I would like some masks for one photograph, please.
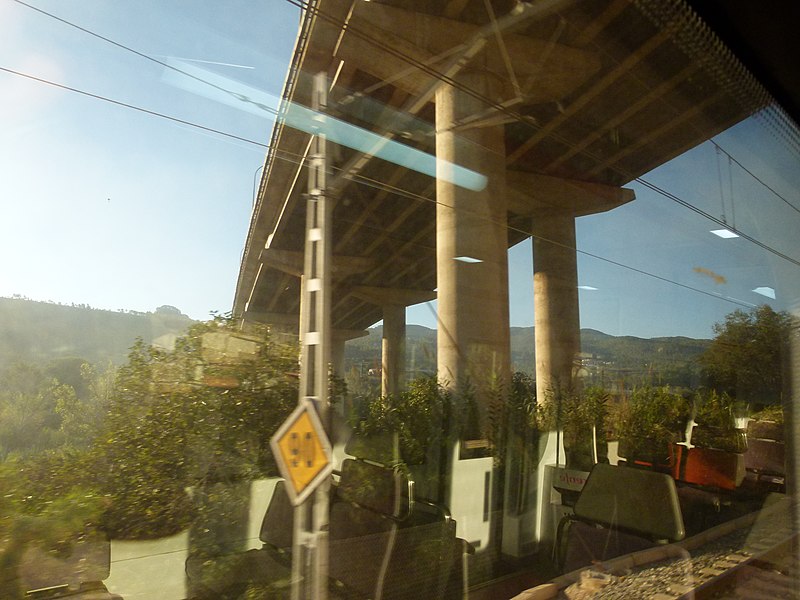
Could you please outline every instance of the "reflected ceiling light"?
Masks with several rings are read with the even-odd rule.
[[[467,263],[479,263],[484,262],[480,259],[474,258],[475,257],[465,256],[460,256],[458,257],[454,257],[454,261],[455,260]]]
[[[762,286],[754,289],[752,291],[763,296],[773,299],[776,299],[775,291],[772,287]]]
[[[721,238],[726,239],[738,238],[740,236],[729,229],[723,228],[724,229],[712,230],[709,232]]]
[[[578,289],[583,290],[592,291],[596,291],[599,289],[597,288],[592,286],[584,285],[580,285],[579,284]]]

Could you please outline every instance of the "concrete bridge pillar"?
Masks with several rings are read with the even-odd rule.
[[[426,290],[402,288],[392,288],[365,286],[356,286],[349,292],[355,296],[382,307],[383,319],[381,394],[385,396],[401,392],[405,367],[406,306],[429,301],[436,299],[436,293]]]
[[[573,214],[558,213],[535,218],[532,224],[533,244],[535,344],[536,366],[536,393],[540,402],[559,388],[566,390],[574,387],[573,377],[575,361],[580,349],[580,333],[575,225]]]
[[[507,212],[505,193],[505,150],[503,125],[492,125],[455,131],[459,121],[482,110],[480,101],[450,85],[442,85],[436,91],[436,153],[439,160],[437,183],[437,242],[438,324],[437,345],[439,378],[455,390],[470,382],[477,394],[479,414],[484,425],[489,387],[493,380],[508,382],[510,375],[509,317],[508,313]],[[449,166],[443,161],[471,169],[487,177],[488,185],[480,191],[468,190],[440,175]],[[500,80],[488,73],[479,71],[463,71],[456,76],[457,81],[483,95],[495,98],[500,88]]]
[[[405,365],[405,350],[406,318],[404,305],[391,304],[383,306],[382,368],[381,375],[381,392],[383,396],[394,395],[401,391],[404,379]]]
[[[369,332],[365,330],[333,329],[331,337],[331,352],[330,367],[333,374],[343,379],[345,375],[344,367],[345,349],[345,343],[349,340],[367,336]]]
[[[508,171],[506,175],[509,212],[517,216],[530,218],[533,240],[535,344],[537,396],[540,402],[558,388],[567,389],[574,386],[573,368],[580,349],[580,333],[575,218],[607,211],[631,201],[635,198],[634,192],[629,189],[526,172]]]

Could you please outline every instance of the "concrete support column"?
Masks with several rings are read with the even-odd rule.
[[[437,340],[439,378],[455,389],[469,381],[478,395],[479,413],[484,426],[489,385],[497,379],[507,382],[510,376],[510,352],[508,307],[507,216],[505,189],[505,148],[503,127],[497,125],[453,131],[460,119],[484,110],[485,106],[471,96],[451,86],[443,85],[436,91],[436,147],[440,176],[448,166],[444,161],[471,169],[486,176],[489,184],[480,192],[467,189],[437,176],[437,273],[439,318]],[[459,74],[456,80],[488,97],[496,97],[501,83],[485,72],[472,71]]]
[[[532,225],[533,239],[534,292],[536,373],[537,397],[540,402],[556,389],[568,389],[574,385],[573,369],[580,346],[578,291],[575,227],[574,218],[568,213],[534,217]]]
[[[367,336],[369,331],[361,330],[333,329],[331,333],[331,350],[330,367],[333,374],[340,378],[344,378],[346,373],[344,367],[346,341]]]
[[[334,330],[331,341],[331,370],[334,375],[340,378],[344,378],[344,370],[345,348],[346,338],[337,336],[335,330]]]
[[[405,370],[405,344],[406,326],[405,305],[385,305],[383,309],[383,320],[381,394],[385,396],[398,393],[401,389]]]

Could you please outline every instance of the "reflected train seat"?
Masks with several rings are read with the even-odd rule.
[[[190,555],[185,564],[187,580],[194,599],[233,599],[245,596],[249,587],[255,587],[275,598],[289,597],[291,581],[291,554],[293,534],[293,507],[285,488],[285,480],[277,482],[261,524],[259,538],[262,543],[261,548],[244,552],[218,556]]]
[[[464,596],[464,542],[455,536],[456,525],[445,508],[431,502],[414,498],[414,486],[401,466],[390,467],[369,459],[374,457],[387,462],[392,460],[390,450],[378,441],[354,437],[348,445],[345,452],[358,458],[348,458],[343,463],[335,501],[331,507],[330,534],[330,574],[332,581],[332,596],[342,598],[381,598],[385,600],[426,599],[455,600]]]
[[[390,468],[356,459],[346,459],[343,463],[335,502],[331,504],[329,546],[329,574],[333,583],[335,596],[346,598],[381,598],[392,561],[401,521],[410,515],[412,499],[409,480],[399,468]]]
[[[670,475],[642,469],[604,464],[595,464],[574,507],[574,514],[564,517],[559,525],[556,542],[559,568],[565,572],[662,543],[682,540],[685,535],[684,523],[674,479]]]
[[[439,505],[416,498],[411,514],[401,525],[392,561],[386,575],[385,597],[395,599],[429,598],[453,600],[466,597],[466,554],[473,551],[469,544],[456,536],[456,523],[447,510]]]
[[[413,484],[401,467],[392,467],[359,458],[348,458],[343,461],[337,483],[332,487],[329,527],[329,560],[330,596],[344,600],[374,598],[396,600],[415,598],[455,600],[464,596],[466,578],[463,557],[466,545],[455,536],[455,524],[445,509],[425,501],[413,501]],[[285,481],[277,484],[262,522],[260,537],[262,548],[224,556],[190,556],[186,564],[186,574],[196,599],[229,599],[246,597],[249,588],[254,588],[274,598],[289,598],[291,585],[291,561],[294,509],[285,490]]]
[[[763,492],[776,491],[785,492],[786,464],[786,448],[784,438],[783,424],[770,421],[764,421],[750,420],[747,425],[748,448],[744,456],[748,488]]]

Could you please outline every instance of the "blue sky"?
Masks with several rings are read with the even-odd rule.
[[[0,200],[3,210],[0,250],[6,258],[0,267],[0,293],[112,309],[152,310],[162,304],[173,304],[194,318],[207,318],[210,310],[229,311],[252,204],[254,174],[264,161],[264,149],[0,72],[0,95],[3,142],[0,146]],[[148,55],[230,63],[250,68],[203,64],[208,68],[278,95],[281,90],[300,15],[286,2],[113,2],[82,0],[67,2],[36,1],[36,6]],[[0,65],[264,143],[268,141],[272,121],[209,101],[163,83],[164,68],[9,0],[0,1]]]
[[[0,240],[0,296],[19,294],[38,300],[83,304],[106,309],[151,310],[168,303],[197,319],[230,309],[252,205],[254,178],[265,157],[263,148],[0,72],[0,200],[3,212]],[[638,200],[609,213],[578,219],[579,274],[580,284],[594,289],[580,291],[582,325],[618,335],[710,337],[712,324],[734,309],[766,301],[781,309],[791,308],[799,297],[797,267],[742,239],[722,240],[708,233],[714,224],[641,185],[632,184]],[[281,0],[267,2],[35,0],[35,6],[160,60],[181,60],[274,96],[281,91],[299,20],[298,9]],[[12,69],[266,144],[273,124],[265,115],[223,104],[170,83],[164,68],[77,30],[11,0],[0,0],[0,67]],[[800,214],[706,143],[644,177],[719,218],[723,214],[741,230],[796,258]],[[722,147],[795,206],[800,206],[797,158],[759,116],[715,138]],[[531,248],[528,241],[510,250],[511,325],[525,326],[533,324]],[[429,306],[409,308],[409,322],[433,326],[436,318]],[[776,289],[775,301],[753,292],[758,286]],[[661,280],[593,257],[589,253],[655,275]]]
[[[709,233],[720,226],[638,183],[630,183],[637,200],[606,213],[579,218],[576,222],[579,279],[580,291],[581,326],[615,335],[713,337],[712,326],[732,311],[766,303],[779,310],[795,310],[800,304],[799,267],[742,238],[722,239]],[[798,156],[769,126],[761,113],[713,138],[716,143],[753,173],[748,174],[708,141],[642,177],[715,217],[721,219],[792,258],[800,260],[800,211],[784,202],[800,208],[800,171],[797,167]],[[529,326],[533,324],[532,256],[530,240],[513,247],[509,253],[510,311],[512,325]],[[421,305],[410,309],[410,320],[434,327],[432,308]],[[757,287],[775,289],[775,300],[754,292]],[[766,188],[765,183],[784,198]]]

